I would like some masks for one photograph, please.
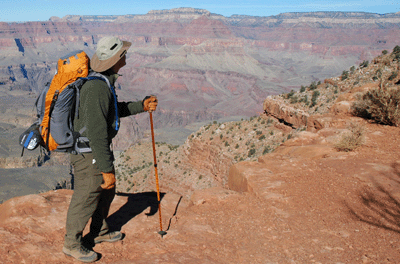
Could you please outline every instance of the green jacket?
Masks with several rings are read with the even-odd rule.
[[[74,121],[74,131],[79,132],[83,127],[87,127],[81,135],[87,137],[96,163],[101,172],[111,172],[114,168],[113,164],[114,158],[113,153],[110,147],[112,140],[116,135],[118,131],[115,130],[116,124],[115,103],[113,94],[105,81],[99,80],[88,80],[82,87],[80,93],[80,100],[78,116]],[[128,116],[144,112],[141,100],[136,102],[117,102],[118,112],[119,118]],[[103,75],[108,78],[110,84],[114,86],[115,82],[119,75],[111,72],[104,72]]]

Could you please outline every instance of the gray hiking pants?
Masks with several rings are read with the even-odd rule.
[[[85,153],[77,155],[70,154],[71,162],[74,168],[74,190],[67,214],[66,227],[66,232],[64,246],[69,249],[80,247],[82,238],[83,231],[89,220],[91,217],[90,232],[90,236],[94,237],[105,234],[109,231],[109,227],[106,221],[111,203],[115,195],[115,188],[108,190],[103,190],[100,186],[103,180],[101,172],[96,166],[92,153]]]

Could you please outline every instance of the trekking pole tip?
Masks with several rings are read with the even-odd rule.
[[[168,233],[166,231],[162,231],[162,230],[157,233],[161,235],[161,237],[162,237]]]

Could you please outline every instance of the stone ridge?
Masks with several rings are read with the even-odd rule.
[[[282,13],[277,15],[267,16],[233,15],[229,17],[225,17],[221,15],[209,12],[208,10],[185,7],[179,8],[160,10],[151,10],[146,14],[110,15],[67,15],[62,18],[55,17],[51,17],[49,21],[63,21],[86,22],[116,22],[114,23],[153,21],[156,19],[185,22],[204,16],[214,19],[221,20],[228,24],[234,25],[237,24],[259,25],[259,26],[267,24],[274,27],[281,27],[282,22],[289,25],[295,21],[299,22],[314,23],[319,24],[328,23],[323,27],[328,27],[337,24],[355,23],[358,24],[373,24],[377,23],[382,24],[400,24],[400,13],[392,13],[382,14],[362,12],[335,12],[331,11],[321,12],[298,12]]]
[[[189,14],[191,13],[196,14],[208,15],[211,13],[207,10],[203,9],[184,7],[180,7],[182,8],[177,8],[161,10],[152,10],[147,13],[150,14],[168,14],[175,13],[184,14],[182,13]]]

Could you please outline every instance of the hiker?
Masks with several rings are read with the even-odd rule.
[[[81,88],[80,95],[79,115],[74,121],[74,131],[83,131],[82,136],[88,137],[91,153],[71,154],[71,162],[74,168],[74,192],[69,206],[66,223],[66,232],[63,250],[65,254],[83,262],[92,262],[98,260],[98,254],[91,249],[95,244],[103,242],[114,242],[123,239],[123,234],[119,231],[111,231],[106,220],[111,203],[115,195],[115,171],[113,163],[114,157],[110,146],[112,139],[116,136],[119,126],[119,117],[129,116],[147,111],[151,112],[156,110],[158,99],[154,96],[146,96],[143,101],[131,102],[118,102],[113,91],[104,80],[94,79],[86,82]],[[92,71],[100,73],[107,78],[113,87],[119,71],[126,64],[126,54],[131,45],[130,41],[122,41],[118,38],[106,36],[99,40],[97,49],[90,62],[90,67]],[[90,232],[82,240],[82,232],[91,217]]]

